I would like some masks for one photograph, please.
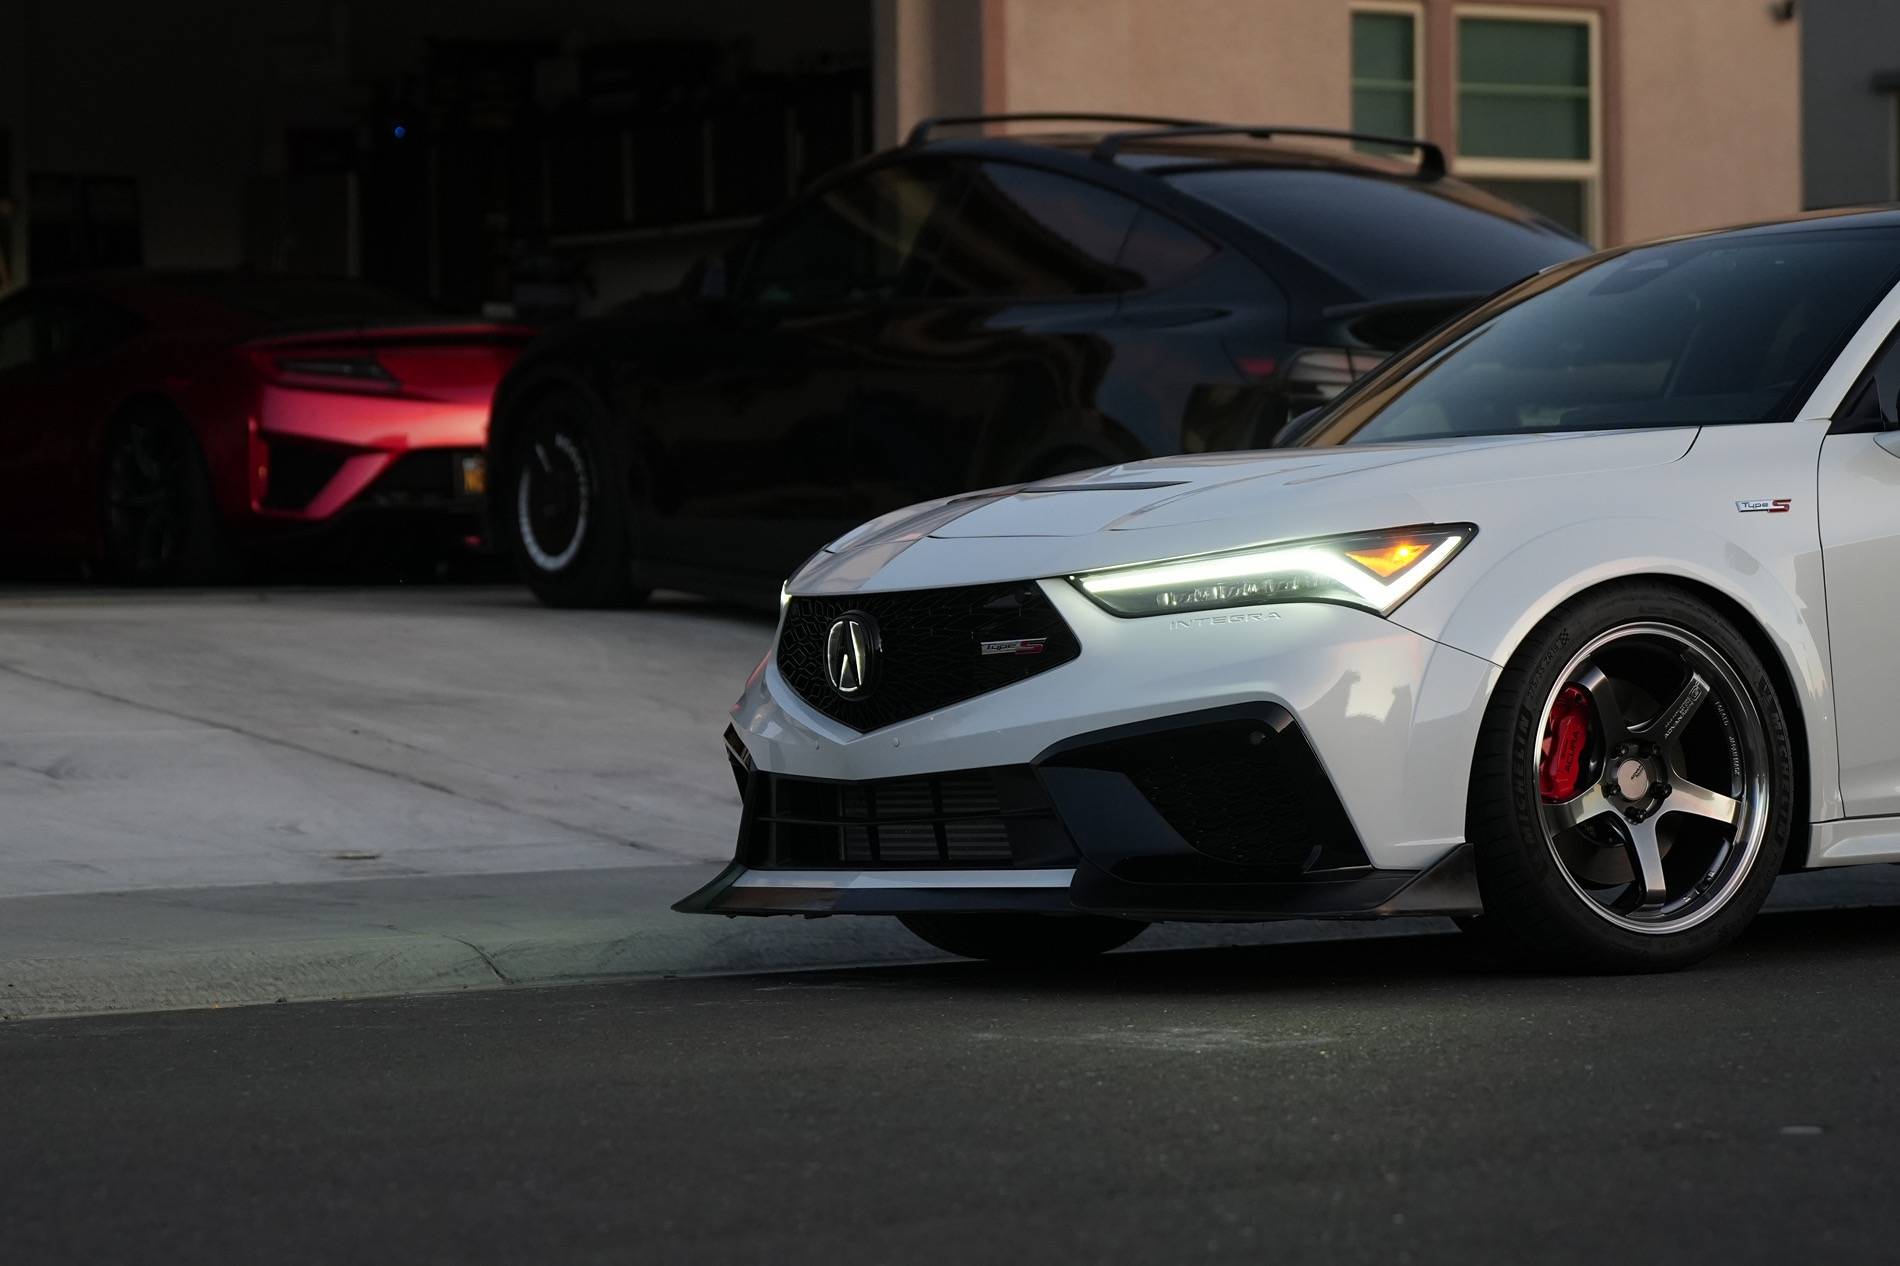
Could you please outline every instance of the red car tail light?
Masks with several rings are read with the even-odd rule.
[[[281,349],[257,348],[251,350],[251,360],[266,380],[283,385],[359,393],[385,394],[399,391],[401,383],[372,353],[350,350],[298,350],[293,352]]]

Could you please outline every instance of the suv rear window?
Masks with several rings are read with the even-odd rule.
[[[1225,167],[1175,171],[1165,177],[1178,189],[1254,226],[1369,300],[1418,295],[1485,293],[1588,251],[1588,247],[1559,230],[1529,219],[1514,219],[1482,206],[1478,195],[1461,186],[1365,175],[1348,171],[1257,167]]]

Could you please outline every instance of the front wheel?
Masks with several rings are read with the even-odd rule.
[[[622,607],[640,605],[649,595],[633,579],[632,516],[625,473],[630,466],[605,414],[577,390],[554,390],[539,397],[507,448],[506,476],[497,490],[502,500],[495,517],[521,577],[545,604],[556,607]]]
[[[1656,585],[1630,584],[1592,594],[1559,610],[1534,632],[1503,674],[1483,723],[1470,786],[1467,830],[1476,851],[1486,937],[1524,961],[1578,970],[1653,971],[1688,966],[1734,939],[1756,914],[1780,868],[1796,810],[1793,745],[1779,693],[1759,656],[1724,614],[1693,595]]]
[[[990,914],[914,914],[898,916],[905,927],[932,946],[957,956],[1026,965],[1058,963],[1096,956],[1127,944],[1149,926],[1142,922],[1097,916],[994,913]]]

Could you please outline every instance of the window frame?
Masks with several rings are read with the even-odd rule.
[[[1363,14],[1406,17],[1411,21],[1413,58],[1412,79],[1412,137],[1422,137],[1426,134],[1428,108],[1426,43],[1427,35],[1424,0],[1354,0],[1350,6],[1348,59],[1350,64],[1353,53],[1350,35],[1351,17]],[[1357,91],[1357,81],[1349,75],[1349,94]],[[1353,130],[1359,130],[1358,120],[1349,121]]]
[[[1584,191],[1582,236],[1592,244],[1600,243],[1604,234],[1604,93],[1602,12],[1595,9],[1503,4],[1457,4],[1451,14],[1452,67],[1450,99],[1453,174],[1461,178],[1582,183]],[[1466,19],[1582,26],[1587,31],[1590,158],[1577,160],[1466,156],[1456,147],[1461,134],[1460,110],[1464,85],[1461,60],[1462,24]]]

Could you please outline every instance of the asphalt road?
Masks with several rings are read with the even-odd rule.
[[[1900,1020],[1900,909],[1772,913],[1735,948],[1694,972],[1659,978],[1551,978],[1488,970],[1457,935],[1114,956],[1073,974],[1023,975],[971,964],[742,976],[0,1025],[0,1261],[540,1262],[1403,1261],[1678,1262],[1892,1261],[1900,1214],[1891,1198]]]

